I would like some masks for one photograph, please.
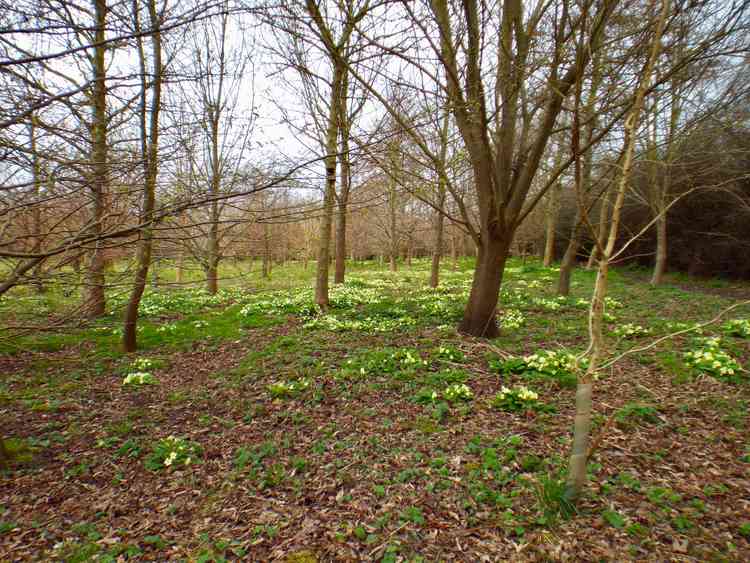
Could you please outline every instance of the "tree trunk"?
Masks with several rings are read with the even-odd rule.
[[[269,279],[270,275],[270,227],[268,223],[264,221],[263,226],[263,245],[262,268],[262,277],[265,279]]]
[[[496,309],[498,301],[500,288],[512,238],[512,233],[505,234],[492,238],[485,232],[482,237],[482,242],[477,245],[477,256],[472,286],[468,302],[458,330],[463,333],[474,336],[492,338],[498,336],[499,332],[496,320]]]
[[[346,257],[346,219],[347,207],[346,203],[339,202],[336,229],[335,254],[335,264],[334,283],[339,284],[344,283],[345,279]]]
[[[586,481],[586,470],[589,454],[589,442],[591,423],[591,399],[593,382],[605,349],[603,334],[603,315],[608,283],[608,267],[616,242],[622,208],[631,173],[636,131],[641,108],[655,62],[658,56],[663,31],[669,7],[669,0],[662,0],[661,11],[654,36],[648,61],[639,79],[630,113],[626,118],[624,124],[624,134],[623,155],[618,188],[613,206],[609,232],[606,245],[602,250],[589,318],[590,346],[589,366],[584,374],[579,377],[576,399],[576,416],[574,430],[573,446],[569,460],[567,484],[565,494],[567,499],[574,501],[579,498]]]
[[[220,218],[219,203],[217,199],[212,200],[210,206],[210,222],[207,245],[207,250],[208,254],[207,259],[208,264],[207,273],[207,290],[212,295],[216,294],[218,290],[218,265],[220,260],[219,235],[219,222]],[[214,199],[218,196],[220,187],[219,154],[218,121],[218,115],[212,125],[212,176],[210,184],[210,194]]]
[[[184,271],[184,256],[183,251],[181,248],[178,250],[178,254],[176,268],[176,283],[180,285],[183,281]]]
[[[443,210],[445,198],[445,189],[443,185],[438,201],[439,209],[436,213],[435,222],[435,235],[431,267],[430,283],[430,287],[437,288],[439,283],[439,272],[443,246],[444,230],[444,221]]]
[[[36,138],[37,116],[33,112],[30,117],[30,137],[34,194],[36,201],[32,211],[32,234],[34,242],[33,247],[33,252],[37,253],[41,252],[43,237],[42,233],[41,200],[41,193],[42,175],[38,150],[37,149]],[[43,262],[40,262],[33,270],[33,282],[37,293],[42,295],[45,291],[43,277]]]
[[[318,255],[316,274],[315,301],[318,306],[325,311],[329,304],[328,287],[329,283],[330,251],[333,217],[335,181],[335,170],[336,164],[335,155],[331,158],[326,158],[326,185],[324,199],[323,217],[321,217]]]
[[[559,203],[558,204],[560,186],[558,182],[550,190],[546,218],[546,227],[545,246],[543,260],[543,265],[549,268],[554,260],[555,239],[557,219]]]
[[[91,237],[100,237],[104,229],[103,223],[105,212],[104,200],[106,191],[108,171],[107,160],[107,116],[106,99],[107,93],[106,78],[105,54],[107,47],[105,43],[105,31],[107,23],[107,10],[106,0],[93,0],[96,28],[92,64],[93,62],[93,119],[91,128],[92,148],[92,174],[90,179],[92,207],[90,233]],[[102,241],[97,239],[93,243],[87,268],[85,283],[84,309],[89,318],[96,318],[104,315],[106,311],[105,282],[105,264]]]
[[[572,272],[575,266],[583,228],[582,222],[577,213],[575,221],[575,224],[572,230],[570,239],[560,266],[557,294],[563,296],[568,296],[570,292],[570,287]]]
[[[458,247],[456,238],[456,234],[454,231],[451,236],[451,247],[452,269],[455,271],[458,267]]]
[[[155,204],[155,194],[158,169],[158,153],[159,115],[161,107],[161,89],[163,73],[161,57],[161,37],[159,29],[160,24],[154,0],[148,0],[148,10],[150,17],[150,27],[154,30],[151,36],[153,47],[153,79],[149,129],[147,134],[146,127],[146,95],[147,83],[145,57],[140,37],[137,38],[141,67],[141,144],[144,169],[144,191],[141,221],[147,223],[152,220]],[[137,347],[137,324],[140,304],[147,280],[151,259],[153,244],[153,226],[149,224],[142,229],[137,251],[137,270],[130,298],[126,308],[123,335],[123,348],[125,352],[134,352]],[[134,3],[134,14],[137,31],[140,27],[138,17],[139,9],[137,0]]]
[[[342,79],[339,102],[339,124],[341,143],[341,185],[338,200],[337,230],[336,237],[334,283],[339,284],[344,283],[345,279],[347,244],[347,211],[351,182],[351,170],[349,152],[350,118],[347,112],[348,77],[348,73],[345,69]]]
[[[667,259],[667,220],[666,209],[659,212],[656,221],[656,231],[657,235],[656,244],[656,252],[655,263],[652,277],[650,283],[655,286],[663,283],[663,278],[666,271]]]
[[[390,270],[393,272],[397,271],[397,266],[398,248],[399,244],[397,230],[397,219],[396,212],[397,208],[396,195],[396,189],[394,185],[391,185],[389,193],[389,208],[390,252]]]
[[[342,70],[337,64],[334,69],[334,75],[331,88],[331,97],[326,139],[326,156],[324,160],[326,171],[326,180],[324,196],[323,214],[320,224],[319,246],[316,275],[315,302],[323,310],[327,309],[329,302],[328,290],[329,286],[329,272],[330,250],[336,190],[337,144],[340,122],[339,117],[340,91],[343,74]]]
[[[596,237],[599,243],[593,246],[587,262],[586,269],[591,269],[593,266],[595,261],[599,259],[599,247],[605,244],[604,238],[605,238],[607,231],[607,224],[609,216],[609,201],[608,190],[601,197],[599,212],[599,220]]]

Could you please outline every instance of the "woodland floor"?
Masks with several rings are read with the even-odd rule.
[[[370,561],[750,561],[750,385],[747,371],[721,380],[687,366],[683,354],[699,345],[695,335],[685,334],[616,362],[594,386],[594,437],[602,437],[592,462],[588,491],[572,513],[559,496],[572,434],[574,391],[569,380],[526,373],[500,375],[496,362],[542,349],[580,351],[586,344],[586,310],[579,301],[590,296],[593,274],[577,271],[572,297],[553,306],[555,270],[519,261],[510,264],[504,288],[523,322],[492,341],[467,338],[452,331],[470,277],[469,264],[445,274],[449,289],[438,295],[422,287],[428,265],[423,261],[394,275],[374,268],[354,270],[351,294],[344,291],[334,311],[340,320],[372,320],[367,326],[310,326],[301,289],[285,301],[238,289],[215,301],[156,302],[141,334],[145,349],[134,357],[117,352],[116,319],[91,328],[17,338],[0,357],[0,411],[2,430],[19,457],[14,467],[0,475],[0,560],[123,561]],[[655,290],[614,271],[608,330],[613,353],[648,344],[681,322],[705,321],[733,302],[716,282],[709,293],[679,287],[680,279]],[[174,434],[203,448],[193,464],[148,469],[146,463],[159,441]],[[503,386],[533,388],[547,409],[502,411],[492,402]],[[723,350],[750,367],[750,340],[722,334],[721,320],[702,334],[721,336]],[[158,384],[133,387],[122,384],[135,358],[150,358]],[[18,323],[30,314],[53,314],[28,295],[0,310],[6,320]],[[463,382],[474,396],[466,401],[429,401],[424,392]],[[650,329],[652,334],[629,339],[614,337],[615,330],[629,321]],[[732,311],[727,318],[749,318],[749,306]],[[406,351],[421,359],[413,366],[403,359]],[[305,382],[297,387],[273,386],[278,383]]]

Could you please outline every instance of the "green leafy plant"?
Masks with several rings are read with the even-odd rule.
[[[526,320],[523,314],[518,309],[505,309],[502,315],[499,319],[499,324],[502,329],[507,330],[515,330],[520,328],[524,325]]]
[[[634,422],[642,423],[655,424],[661,422],[658,409],[654,406],[640,403],[629,403],[618,409],[614,416],[615,420],[621,425],[627,425]]]
[[[553,475],[543,475],[539,480],[535,488],[538,504],[543,513],[545,522],[552,524],[560,517],[564,519],[568,519],[578,512],[576,507],[566,495],[566,487],[565,480]]]
[[[726,322],[722,327],[723,332],[729,336],[732,336],[742,338],[750,338],[750,319],[734,319]]]
[[[303,378],[293,381],[278,381],[268,385],[267,389],[270,395],[274,398],[279,398],[292,397],[298,395],[309,387],[311,383],[310,378]]]
[[[652,329],[645,328],[641,325],[630,323],[625,323],[617,326],[613,331],[613,333],[616,337],[624,339],[634,338],[646,336],[652,333]]]
[[[152,445],[152,453],[146,458],[145,465],[147,469],[154,471],[172,467],[185,467],[197,462],[202,454],[202,449],[200,445],[196,443],[183,438],[173,436],[169,436],[160,440]]]
[[[469,401],[473,398],[473,393],[470,387],[463,383],[458,383],[446,387],[443,391],[443,396],[448,402]]]
[[[579,358],[571,353],[563,351],[542,351],[520,358],[514,357],[506,359],[490,359],[490,368],[504,375],[518,374],[530,378],[545,378],[555,380],[561,385],[568,387],[575,387],[577,380],[576,374],[578,370],[585,370],[588,364],[586,358]]]
[[[617,529],[621,529],[625,527],[626,523],[625,519],[619,512],[612,510],[605,510],[602,514],[603,519],[611,526]]]
[[[138,387],[148,385],[157,385],[158,381],[151,372],[134,372],[128,374],[123,380],[123,385],[125,386]]]
[[[491,402],[494,408],[508,412],[534,411],[538,412],[547,411],[551,408],[539,400],[538,394],[524,386],[510,388],[503,386],[500,391]]]
[[[460,363],[465,360],[465,356],[462,351],[456,348],[451,346],[447,346],[443,345],[438,348],[435,354],[436,358],[440,360],[456,363]]]
[[[685,353],[684,356],[685,363],[690,367],[696,370],[718,378],[726,378],[733,379],[741,369],[739,362],[733,358],[725,351],[721,347],[721,340],[716,337],[711,338],[706,338],[701,341],[701,346]]]
[[[418,351],[408,348],[387,348],[383,349],[364,351],[353,358],[349,358],[344,364],[337,377],[348,379],[355,379],[370,376],[393,376],[401,374],[411,374],[428,365],[427,361],[423,359]]]
[[[420,508],[414,506],[410,506],[403,510],[400,515],[400,519],[403,521],[410,522],[417,525],[422,525],[426,522],[423,514]]]

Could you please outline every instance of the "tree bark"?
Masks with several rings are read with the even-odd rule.
[[[586,269],[591,269],[600,256],[599,247],[603,247],[605,243],[605,237],[607,233],[607,225],[609,217],[609,190],[606,190],[601,196],[599,211],[599,219],[596,236],[596,240],[599,241],[598,244],[594,244],[588,258]]]
[[[663,277],[666,272],[667,260],[667,222],[666,209],[662,209],[659,213],[656,219],[656,253],[654,269],[650,283],[655,286],[663,283]]]
[[[349,86],[348,73],[345,68],[343,72],[339,103],[341,150],[341,187],[337,198],[338,202],[337,227],[336,238],[334,283],[339,284],[344,283],[345,279],[347,246],[347,212],[351,183],[351,168],[349,151],[350,117],[347,112],[347,97]]]
[[[263,245],[262,268],[262,277],[265,279],[270,279],[270,228],[269,223],[265,222],[263,224]]]
[[[106,191],[108,173],[107,120],[106,95],[107,97],[105,54],[106,50],[105,37],[108,10],[106,0],[93,0],[96,31],[95,32],[95,46],[93,50],[93,93],[92,97],[93,117],[91,128],[92,150],[92,174],[90,180],[91,202],[91,219],[89,231],[92,237],[99,237],[103,233],[105,210],[104,200]],[[104,315],[106,311],[104,251],[102,241],[97,239],[93,244],[90,254],[85,280],[84,310],[89,318],[96,318]]]
[[[219,125],[220,114],[218,109],[209,108],[211,143],[211,165],[212,169],[209,192],[213,199],[210,205],[210,221],[207,245],[207,290],[212,296],[218,292],[218,267],[220,260],[219,233],[219,224],[220,216],[219,203],[217,198],[220,190],[221,174],[220,168]]]
[[[440,263],[443,249],[444,229],[444,217],[443,213],[445,200],[445,187],[442,180],[439,185],[438,204],[438,209],[435,218],[435,236],[433,246],[430,280],[430,287],[437,288],[439,283],[439,275]]]
[[[156,0],[148,0],[148,9],[151,27],[153,76],[149,128],[146,132],[146,108],[147,82],[145,56],[141,39],[137,37],[141,66],[141,144],[144,169],[144,190],[141,220],[148,225],[142,230],[137,250],[137,267],[135,279],[130,298],[126,308],[123,335],[123,348],[125,352],[134,352],[137,347],[137,324],[141,299],[144,292],[150,266],[153,244],[153,226],[147,223],[152,219],[155,206],[155,196],[158,166],[159,117],[161,106],[161,90],[163,74],[162,62],[160,24],[155,4]],[[139,21],[139,10],[138,1],[134,0],[133,6],[135,21]],[[140,25],[136,22],[136,29],[140,30]]]
[[[180,248],[178,251],[177,261],[176,268],[176,283],[180,285],[183,281],[184,271],[184,257],[183,250]]]
[[[458,328],[460,332],[474,336],[493,338],[500,335],[496,321],[496,309],[505,266],[512,241],[512,233],[503,233],[498,236],[490,237],[488,232],[483,232],[482,241],[477,246],[477,255],[472,286],[463,318]]]
[[[583,229],[583,225],[581,220],[579,214],[576,214],[575,224],[571,232],[571,236],[560,266],[557,293],[562,296],[568,296],[570,292],[570,288],[572,273],[575,265]]]
[[[455,271],[458,267],[458,247],[456,237],[455,228],[454,231],[451,235],[451,249],[452,269]]]
[[[559,187],[558,183],[550,189],[549,198],[546,216],[546,226],[545,247],[543,259],[543,266],[550,267],[554,259],[554,254],[556,227],[558,209]]]
[[[607,293],[608,279],[608,267],[616,243],[622,209],[631,174],[636,131],[641,110],[656,59],[660,49],[663,30],[670,4],[669,0],[661,0],[661,10],[652,42],[648,60],[639,78],[635,93],[632,107],[624,123],[624,138],[619,183],[613,206],[611,219],[607,241],[601,252],[589,319],[590,347],[589,364],[585,372],[579,377],[576,399],[576,416],[574,430],[573,446],[569,460],[565,497],[571,501],[576,501],[580,496],[586,481],[586,470],[589,454],[589,443],[591,423],[591,398],[594,379],[605,350],[603,331],[604,302]]]
[[[339,284],[344,283],[345,279],[346,259],[346,222],[347,207],[346,203],[339,201],[338,206],[336,229],[335,254],[335,262],[334,283]]]
[[[39,155],[37,148],[36,138],[37,116],[33,112],[30,117],[30,136],[33,180],[34,188],[34,194],[37,201],[33,208],[32,215],[32,234],[34,242],[33,247],[33,252],[40,254],[43,240],[42,229],[41,187],[42,183],[42,174]],[[41,294],[45,293],[45,289],[43,277],[43,262],[40,262],[34,269],[33,278],[33,282],[37,293]]]
[[[323,207],[323,213],[320,224],[319,246],[316,275],[315,298],[316,304],[323,310],[327,309],[329,304],[329,273],[330,251],[336,190],[337,144],[340,122],[340,89],[342,85],[343,72],[339,65],[334,65],[334,73],[331,91],[329,114],[326,137],[326,156],[324,160],[326,171],[326,180]]]

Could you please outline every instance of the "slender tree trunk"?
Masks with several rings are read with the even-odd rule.
[[[435,220],[435,236],[433,246],[430,281],[430,287],[437,288],[439,283],[439,276],[440,264],[443,248],[444,240],[444,215],[443,215],[445,199],[445,187],[443,182],[440,182],[439,189],[438,205],[439,209],[436,213]]]
[[[207,259],[207,290],[212,296],[218,292],[218,267],[220,259],[219,234],[219,223],[220,217],[219,202],[216,198],[219,194],[221,177],[219,157],[219,113],[215,112],[211,120],[212,175],[210,185],[210,194],[214,198],[210,206],[210,222],[207,245],[208,254]]]
[[[324,161],[326,170],[326,182],[324,196],[323,214],[320,224],[319,247],[316,275],[315,298],[316,304],[323,310],[327,309],[329,302],[329,273],[330,251],[336,190],[337,144],[340,122],[340,102],[341,96],[340,89],[342,85],[343,71],[339,66],[335,64],[331,93],[329,116],[326,137],[326,156]]]
[[[330,250],[333,218],[335,179],[336,156],[326,159],[326,185],[324,199],[323,217],[321,216],[319,243],[316,277],[315,299],[316,303],[320,308],[325,310],[329,304],[328,288],[329,284]]]
[[[103,233],[105,210],[104,200],[106,191],[108,171],[107,158],[107,116],[106,99],[107,93],[105,55],[106,50],[105,37],[108,10],[106,0],[93,0],[96,30],[95,35],[95,46],[93,50],[93,117],[91,129],[92,147],[92,175],[90,180],[91,202],[91,222],[89,231],[92,237],[98,237]],[[85,281],[84,309],[90,318],[102,317],[106,311],[105,284],[105,265],[103,244],[101,240],[96,240],[90,252]]]
[[[656,252],[655,265],[650,283],[655,286],[663,283],[663,278],[666,271],[667,259],[667,222],[666,209],[661,209],[656,219]]]
[[[34,194],[37,201],[33,208],[32,215],[33,252],[37,253],[41,252],[43,237],[42,233],[41,200],[41,196],[42,174],[36,140],[36,131],[38,118],[34,112],[30,117],[30,135]],[[41,261],[34,269],[34,273],[33,277],[35,290],[39,294],[45,293],[45,289],[43,277],[43,264]]]
[[[454,231],[451,235],[451,249],[452,269],[455,271],[458,267],[458,247],[456,237],[455,228]]]
[[[389,244],[390,248],[389,249],[390,270],[393,272],[397,271],[397,263],[399,247],[399,239],[397,231],[397,206],[396,187],[392,178],[389,193],[388,207],[389,215],[389,233],[390,237]]]
[[[148,9],[151,25],[153,77],[149,127],[147,133],[146,126],[146,100],[147,92],[145,55],[140,37],[137,38],[141,65],[141,133],[142,157],[144,161],[144,190],[141,220],[146,223],[152,219],[155,206],[155,196],[158,167],[159,116],[161,107],[161,91],[163,72],[162,66],[160,24],[154,0],[148,0]],[[123,348],[125,352],[134,352],[137,347],[137,325],[140,303],[145,287],[151,262],[153,243],[153,227],[149,224],[142,231],[137,250],[137,267],[135,279],[129,302],[126,307],[123,336]],[[133,8],[137,31],[141,28],[138,23],[139,11],[138,0],[134,0]]]
[[[350,120],[347,110],[348,78],[348,71],[344,70],[343,75],[339,103],[340,130],[341,146],[341,186],[338,198],[337,230],[336,235],[334,283],[339,284],[344,283],[345,279],[347,244],[347,210],[351,184],[351,170],[349,150]]]
[[[183,281],[184,271],[184,253],[181,247],[178,251],[177,261],[176,268],[176,283],[180,285]]]
[[[604,246],[607,232],[607,225],[609,217],[609,189],[602,194],[599,210],[599,219],[596,236],[598,243],[593,246],[587,262],[586,269],[590,269],[594,266],[595,261],[599,259],[599,248]]]
[[[554,259],[554,254],[556,227],[558,210],[559,184],[557,184],[550,189],[546,217],[546,227],[545,246],[543,260],[543,266],[550,267]]]
[[[269,223],[265,222],[263,224],[263,244],[262,267],[262,277],[267,280],[270,276],[270,242],[271,238],[270,233],[270,227]]]
[[[572,273],[575,265],[583,229],[583,225],[579,215],[576,213],[575,224],[571,232],[571,236],[560,266],[557,295],[568,296],[570,292],[570,288]]]
[[[213,295],[217,293],[218,289],[218,267],[217,260],[214,254],[211,253],[206,271],[206,286],[208,293]]]
[[[590,344],[589,365],[584,374],[579,377],[576,398],[576,412],[573,445],[569,462],[567,483],[565,497],[574,502],[579,498],[586,481],[586,468],[588,463],[593,382],[605,349],[603,334],[603,325],[604,303],[607,292],[609,263],[616,243],[621,213],[631,173],[636,131],[644,98],[659,51],[664,26],[669,8],[669,0],[661,0],[661,11],[652,43],[648,61],[639,78],[632,107],[624,123],[624,134],[623,155],[618,188],[613,206],[608,238],[605,246],[602,250],[589,318]]]
[[[336,228],[335,255],[335,264],[334,283],[339,284],[344,283],[345,279],[346,257],[346,223],[347,205],[339,201]]]
[[[561,187],[559,182],[550,188],[546,216],[546,232],[543,265],[549,268],[554,260],[557,223],[560,205],[559,200]],[[561,165],[564,154],[563,144],[561,141],[557,147],[554,162],[554,169],[556,169]]]

